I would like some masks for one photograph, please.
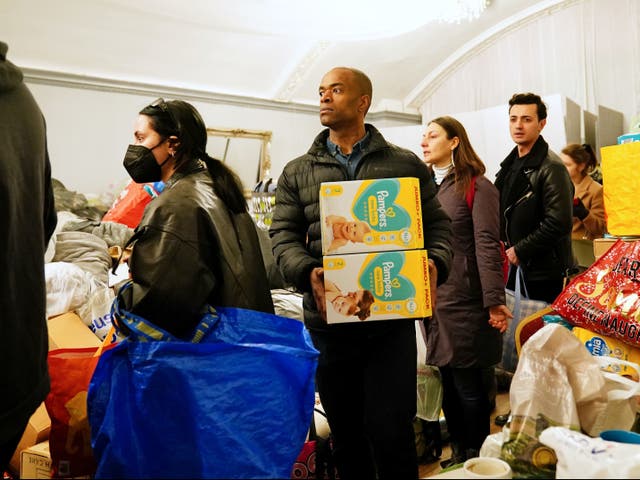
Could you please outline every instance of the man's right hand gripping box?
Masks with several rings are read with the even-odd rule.
[[[322,255],[400,250],[421,249],[424,245],[419,179],[411,177],[333,182],[322,182],[320,192],[320,204],[322,243]]]
[[[429,317],[432,313],[427,252],[423,250],[408,250],[358,254],[334,255],[323,256],[323,262],[327,320],[328,324],[366,321],[403,319]]]

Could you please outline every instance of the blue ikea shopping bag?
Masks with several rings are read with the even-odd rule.
[[[292,466],[304,443],[314,407],[314,378],[318,355],[302,322],[280,316],[236,308],[212,308],[194,334],[194,342],[180,341],[141,318],[121,309],[116,298],[113,310],[120,327],[126,323],[129,336],[110,350],[103,353],[93,375],[88,392],[88,413],[92,436],[92,445],[97,462],[96,478],[289,478]]]

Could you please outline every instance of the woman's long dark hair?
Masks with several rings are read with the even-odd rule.
[[[578,144],[572,143],[567,145],[562,149],[562,153],[569,156],[578,165],[585,165],[585,168],[581,172],[582,176],[584,177],[591,174],[596,170],[597,164],[597,159],[593,150],[589,144]]]
[[[486,167],[473,148],[466,132],[462,124],[454,118],[449,116],[442,116],[432,120],[428,123],[435,123],[444,129],[449,140],[458,137],[459,141],[458,145],[453,151],[453,157],[455,181],[455,189],[464,196],[469,188],[472,178],[485,173]]]
[[[221,161],[208,155],[206,151],[207,137],[206,127],[200,113],[190,104],[180,100],[157,101],[138,112],[149,117],[152,128],[165,139],[173,135],[179,138],[177,153],[179,168],[197,159],[204,161],[213,180],[213,187],[216,194],[233,213],[244,213],[249,211],[243,192],[243,185],[238,175]]]

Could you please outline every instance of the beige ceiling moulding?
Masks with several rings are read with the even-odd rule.
[[[249,108],[255,108],[285,112],[305,113],[314,115],[318,114],[318,105],[293,102],[287,102],[218,93],[139,82],[126,81],[40,69],[25,67],[21,67],[23,71],[25,80],[29,83],[58,86],[62,87],[121,93],[170,98],[178,98],[189,101],[198,101]],[[371,121],[378,121],[384,119],[400,121],[413,122],[420,119],[419,115],[410,113],[389,111],[369,112],[367,119]]]

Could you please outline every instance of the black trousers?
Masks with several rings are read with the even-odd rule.
[[[27,425],[30,417],[26,417],[23,422],[22,427],[12,434],[10,434],[5,438],[0,439],[0,473],[6,471],[12,456],[15,451]]]
[[[457,444],[462,453],[469,449],[479,450],[490,431],[490,416],[491,412],[490,399],[493,382],[492,376],[494,371],[494,367],[480,368],[454,368],[448,366],[440,368],[443,386],[443,408],[451,443]]]
[[[416,352],[415,322],[411,320],[399,320],[377,325],[351,325],[346,329],[335,328],[328,332],[322,331],[311,331],[312,340],[320,353],[316,377],[317,388],[334,440],[334,457],[341,480],[360,479],[417,479],[418,471],[413,422],[416,411]]]

